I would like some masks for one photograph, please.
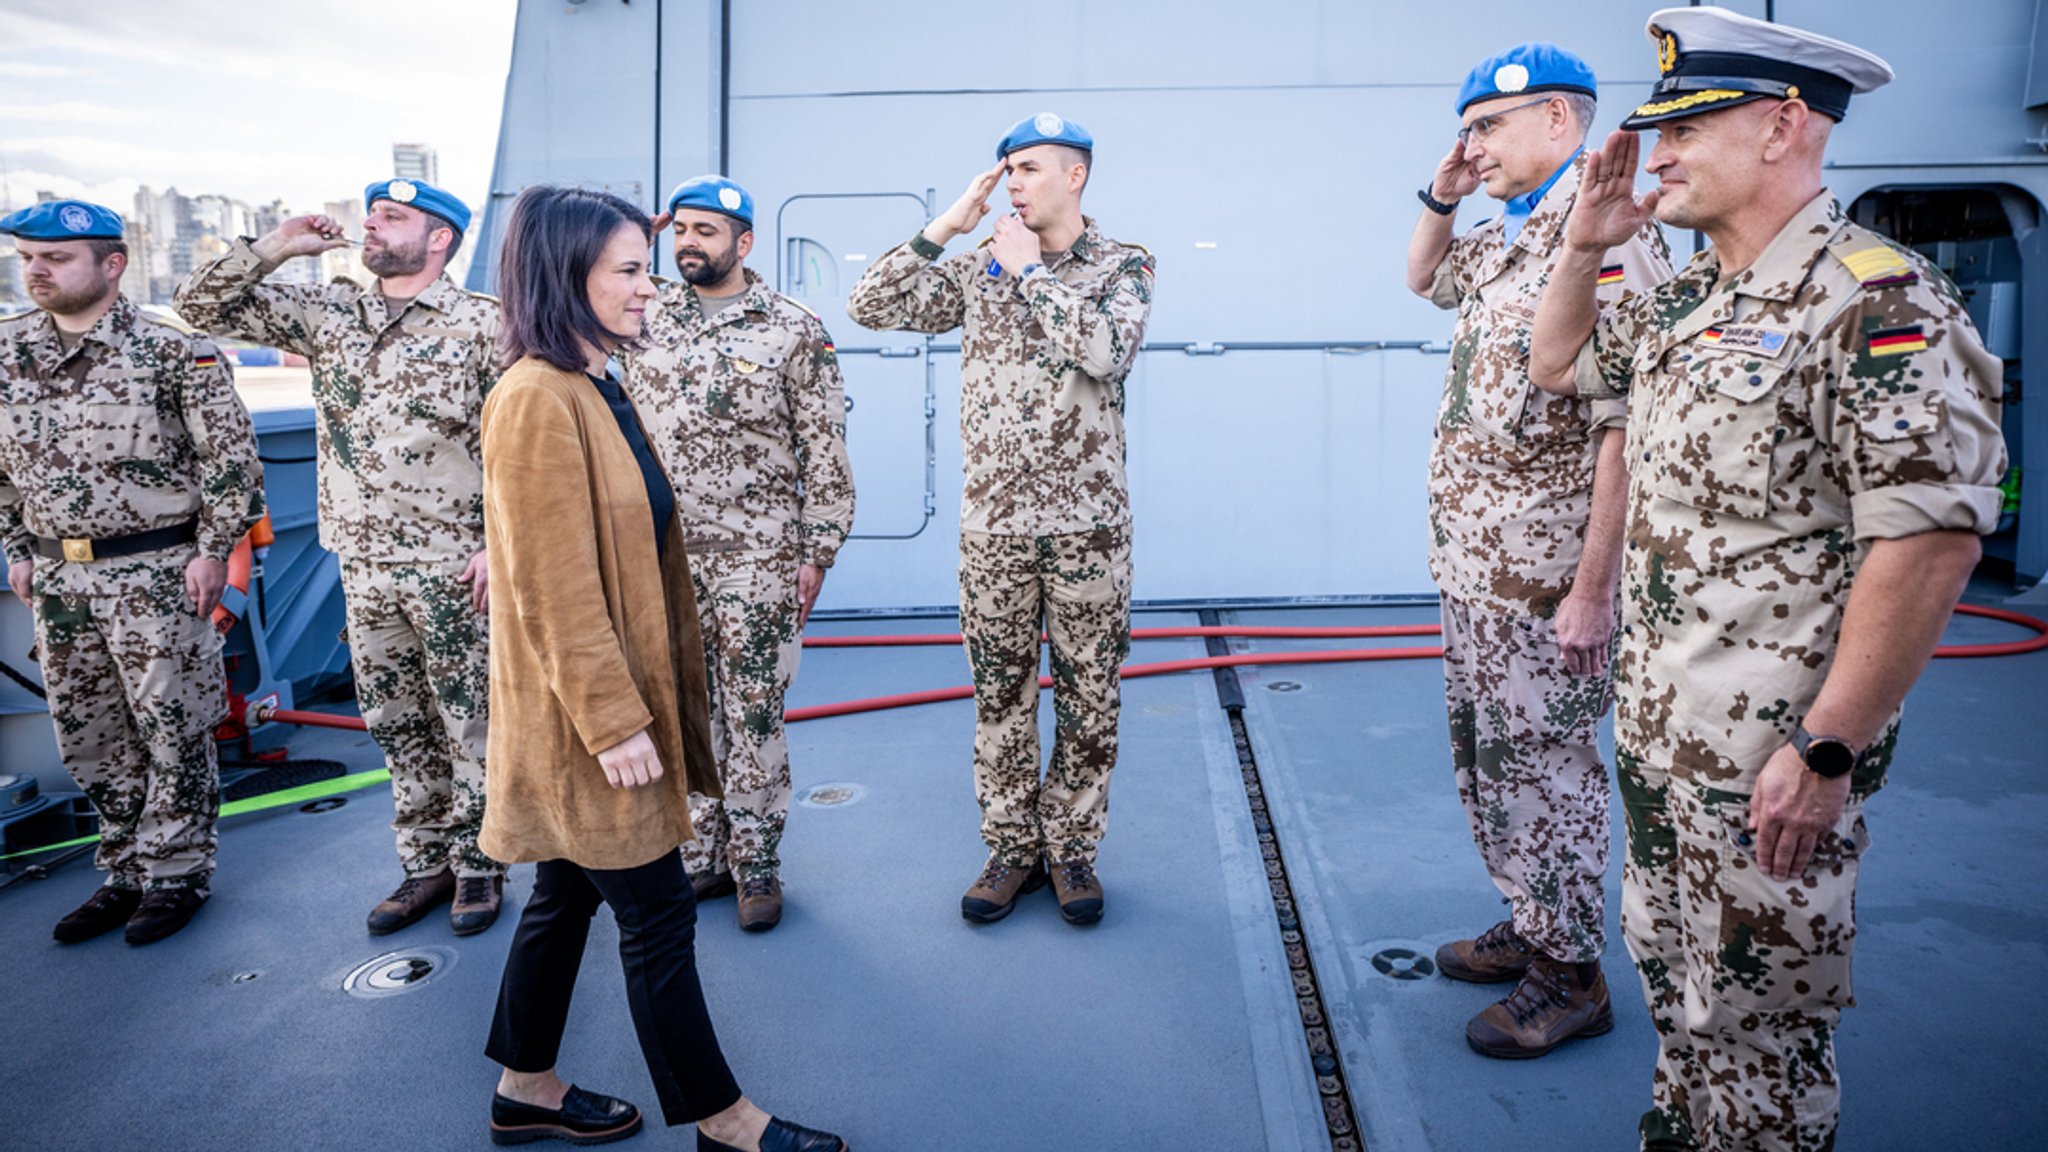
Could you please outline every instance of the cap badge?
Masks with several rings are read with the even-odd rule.
[[[1061,117],[1056,114],[1049,112],[1038,114],[1033,121],[1034,128],[1043,136],[1058,136],[1064,131],[1065,125]]]
[[[1661,34],[1658,44],[1658,63],[1661,74],[1667,75],[1675,68],[1678,51],[1677,41],[1673,34],[1659,30]]]
[[[391,181],[388,187],[387,194],[390,199],[401,204],[410,204],[417,198],[418,189],[412,182],[401,179]]]
[[[1525,89],[1529,82],[1529,71],[1524,65],[1513,63],[1503,65],[1496,70],[1493,77],[1496,90],[1503,93],[1519,92]]]
[[[729,211],[738,211],[742,205],[742,197],[738,190],[730,187],[724,187],[718,191],[718,201],[720,205]]]
[[[72,232],[86,232],[92,227],[92,219],[90,213],[83,208],[76,205],[71,205],[63,208],[59,213],[59,220],[66,229]]]

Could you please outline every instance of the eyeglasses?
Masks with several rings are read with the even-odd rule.
[[[1502,119],[1513,112],[1549,103],[1552,98],[1548,96],[1530,101],[1484,116],[1458,131],[1457,137],[1461,143],[1484,143],[1500,126]]]

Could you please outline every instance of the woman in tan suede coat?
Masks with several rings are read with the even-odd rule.
[[[634,205],[606,192],[541,186],[523,191],[509,220],[500,265],[506,369],[483,412],[484,501],[492,617],[491,686],[494,711],[487,761],[487,804],[480,842],[496,860],[535,863],[535,883],[510,947],[486,1054],[505,1067],[491,1109],[490,1136],[500,1145],[556,1138],[587,1145],[625,1138],[643,1126],[638,1108],[624,1100],[568,1085],[556,1072],[558,1052],[592,917],[602,903],[613,911],[633,1025],[668,1125],[695,1124],[700,1152],[847,1152],[840,1138],[770,1117],[743,1096],[725,1060],[702,994],[694,959],[695,898],[677,848],[689,837],[688,791],[716,792],[702,645],[675,497],[607,360],[638,334],[654,290],[647,259],[655,228]]]

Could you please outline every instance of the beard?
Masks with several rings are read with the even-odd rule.
[[[97,280],[85,287],[74,291],[55,290],[52,294],[39,297],[35,295],[31,284],[31,298],[39,308],[54,315],[72,315],[88,310],[102,302],[115,291],[115,286],[103,280]]]
[[[720,283],[728,277],[739,262],[737,247],[727,250],[722,258],[713,259],[698,249],[679,249],[677,256],[678,270],[684,281],[697,288]],[[685,263],[686,258],[696,259],[700,262],[693,266]]]
[[[387,244],[374,250],[365,245],[361,260],[366,269],[381,278],[410,276],[422,272],[428,260],[427,239],[424,235],[410,245]]]

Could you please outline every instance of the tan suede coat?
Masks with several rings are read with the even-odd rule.
[[[679,522],[672,523],[667,563],[659,560],[644,481],[629,445],[597,389],[587,378],[529,357],[510,367],[494,387],[483,409],[484,518],[489,559],[491,720],[487,761],[487,801],[479,847],[504,863],[565,859],[592,869],[622,869],[648,863],[691,837],[687,792],[719,793],[710,741],[707,683],[697,612]],[[650,786],[614,789],[607,781],[595,755],[650,727],[665,773]]]

